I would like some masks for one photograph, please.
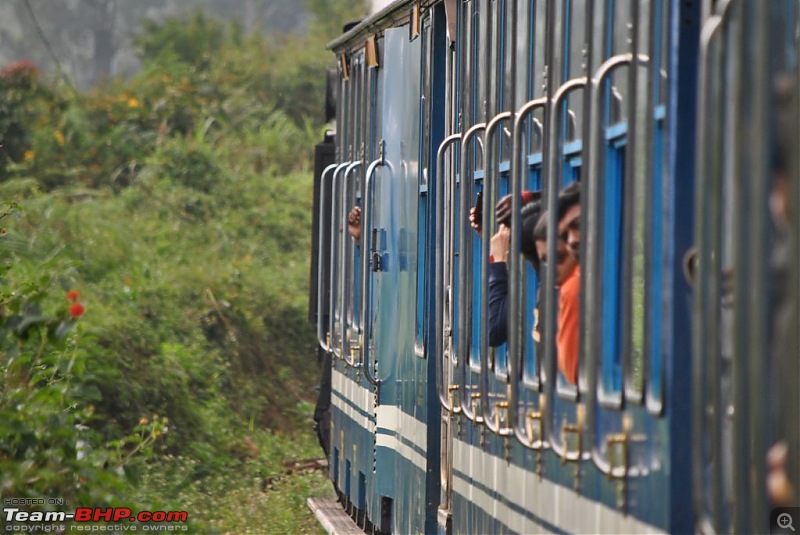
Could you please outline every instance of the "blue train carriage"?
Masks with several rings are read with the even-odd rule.
[[[797,204],[796,121],[781,126],[779,115],[797,111],[797,17],[795,3],[578,0],[474,0],[467,2],[397,2],[352,28],[329,46],[338,57],[336,160],[320,173],[318,300],[325,312],[317,314],[319,344],[331,358],[332,406],[330,475],[351,515],[367,530],[402,533],[763,531],[768,498],[764,489],[767,447],[782,440],[797,453],[797,375],[798,282],[785,274],[797,270],[797,213],[786,209],[780,233],[766,234],[775,217],[767,204],[779,166],[785,207]],[[483,192],[483,228],[495,229],[493,204],[505,193],[539,189],[548,212],[548,258],[556,258],[556,203],[560,189],[581,182],[581,237],[580,349],[576,384],[567,381],[556,366],[557,287],[554,261],[535,271],[516,253],[509,258],[509,329],[507,343],[492,349],[488,342],[488,230],[482,241],[470,228],[466,214],[478,191]],[[362,234],[357,242],[347,234],[348,211],[361,206]],[[777,299],[772,255],[784,256]],[[520,227],[520,195],[513,195],[511,228]],[[792,80],[783,99],[773,98],[778,78]],[[785,467],[796,488],[798,463],[791,455]],[[538,344],[531,339],[536,308],[542,318]],[[519,251],[520,233],[511,233],[511,250]],[[760,237],[753,256],[747,238]],[[729,214],[749,213],[746,225]],[[766,398],[785,380],[777,400]],[[722,134],[733,123],[736,134]]]
[[[694,247],[689,254],[688,271],[693,284],[692,453],[695,526],[698,532],[788,533],[797,529],[800,481],[800,289],[800,172],[798,142],[800,131],[799,4],[785,0],[762,2],[730,0],[707,5],[699,39],[699,76],[697,88],[696,174]]]
[[[689,365],[689,348],[673,347],[672,340],[689,340],[685,309],[657,306],[664,292],[688,295],[685,283],[675,276],[668,250],[688,247],[691,227],[681,231],[675,223],[692,205],[677,207],[670,201],[693,190],[692,173],[678,174],[669,158],[670,143],[687,143],[678,131],[693,132],[693,116],[684,111],[695,103],[681,88],[694,86],[696,62],[677,60],[697,43],[690,37],[700,18],[684,2],[466,2],[456,4],[453,90],[458,112],[452,132],[461,134],[443,154],[457,170],[458,180],[449,182],[454,201],[444,207],[444,221],[457,221],[445,259],[445,288],[454,287],[453,307],[445,310],[441,392],[444,397],[443,504],[438,524],[455,532],[650,532],[691,530],[688,447],[672,429],[688,411],[672,393],[690,390],[690,376],[669,376],[669,369]],[[548,214],[548,258],[556,258],[556,204],[559,191],[579,180],[582,192],[581,299],[581,343],[577,381],[572,385],[556,367],[557,290],[555,261],[547,264],[537,275],[518,254],[509,262],[509,330],[507,350],[492,351],[487,344],[486,240],[478,240],[466,224],[465,212],[476,190],[483,190],[484,228],[493,228],[492,207],[503,192],[541,189]],[[542,323],[539,345],[531,339],[537,295]],[[519,211],[515,205],[511,228],[520,228]],[[519,250],[519,234],[512,233],[512,250]],[[676,35],[672,21],[681,21]]]
[[[323,350],[331,355],[330,475],[347,509],[361,526],[382,533],[433,532],[438,501],[439,421],[434,386],[427,378],[435,373],[435,361],[428,358],[425,341],[432,338],[430,290],[433,256],[426,246],[429,221],[428,162],[433,141],[442,135],[429,125],[442,123],[429,115],[442,112],[430,104],[433,71],[420,60],[432,57],[430,47],[445,45],[442,38],[435,44],[429,19],[415,18],[413,32],[408,8],[402,15],[391,9],[376,18],[351,29],[330,46],[338,55],[335,161],[320,172],[319,234],[331,252],[322,254],[317,279],[318,300],[327,311],[318,315],[318,339]],[[348,233],[347,216],[354,205],[361,209],[362,234],[356,239]]]

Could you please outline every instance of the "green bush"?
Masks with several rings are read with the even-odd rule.
[[[43,275],[36,281],[16,276],[13,256],[6,248],[0,281],[0,362],[0,495],[35,498],[56,497],[75,503],[111,504],[124,485],[123,476],[137,454],[152,454],[152,443],[166,428],[166,421],[140,422],[113,442],[106,441],[98,431],[96,406],[104,400],[95,385],[93,367],[86,365],[91,359],[81,343],[83,335],[79,323],[86,309],[77,291],[69,290],[71,281],[68,275]],[[17,205],[9,204],[0,215],[0,221],[12,214]]]
[[[124,505],[198,507],[197,532],[244,530],[240,515],[219,513],[215,506],[236,508],[232,497],[249,497],[253,509],[276,519],[274,526],[291,526],[291,518],[305,509],[299,496],[277,501],[265,492],[266,482],[283,474],[283,459],[320,455],[315,440],[307,432],[318,378],[313,327],[306,322],[313,182],[310,174],[311,148],[321,130],[324,66],[329,60],[318,36],[275,39],[241,33],[200,16],[187,25],[173,21],[152,24],[141,38],[144,71],[128,82],[117,81],[79,96],[46,85],[32,74],[12,90],[0,80],[0,135],[8,152],[0,154],[0,197],[24,201],[26,210],[14,213],[0,244],[0,386],[0,493],[4,496],[61,497],[94,507],[126,500]],[[73,319],[64,291],[78,287],[85,314]],[[310,483],[303,477],[287,488],[309,493]]]

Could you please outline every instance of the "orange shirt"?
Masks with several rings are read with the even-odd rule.
[[[560,287],[559,301],[558,327],[556,340],[558,361],[558,368],[564,375],[568,383],[577,384],[578,370],[579,336],[580,277],[580,267],[576,266],[572,273]]]

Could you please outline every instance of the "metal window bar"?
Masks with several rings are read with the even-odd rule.
[[[481,258],[482,266],[480,291],[481,299],[480,334],[480,374],[479,381],[483,412],[483,419],[490,431],[503,436],[509,436],[512,432],[506,418],[506,426],[501,426],[500,414],[503,403],[508,404],[506,399],[495,400],[494,409],[489,402],[489,382],[491,374],[489,367],[489,301],[488,297],[489,277],[488,263],[491,238],[494,234],[496,225],[494,208],[495,200],[495,192],[499,176],[496,163],[495,150],[496,144],[493,139],[496,131],[507,121],[513,121],[514,117],[511,112],[500,112],[486,125],[484,146],[486,151],[483,187]],[[516,380],[516,377],[506,376],[506,380]]]
[[[341,203],[341,196],[338,192],[340,173],[346,169],[351,163],[349,161],[338,165],[333,175],[331,219],[331,247],[329,321],[329,331],[331,339],[330,347],[335,357],[342,358],[342,348],[337,346],[336,330],[338,293],[340,292],[339,279],[339,271],[337,267],[339,263],[338,257],[342,254],[341,243],[344,238],[343,234],[346,230],[340,227],[340,220],[339,211],[342,210]]]
[[[362,327],[361,346],[361,357],[356,366],[363,367],[365,375],[370,383],[376,387],[380,385],[380,380],[372,370],[371,349],[372,322],[371,312],[371,274],[375,266],[370,264],[375,261],[373,257],[372,207],[374,194],[374,179],[375,171],[380,167],[387,167],[392,177],[394,173],[391,165],[381,150],[381,157],[370,163],[366,173],[363,202],[362,235],[361,280],[361,292],[360,323]]]
[[[460,149],[460,164],[459,219],[459,256],[458,287],[459,291],[457,313],[458,328],[457,353],[461,366],[460,383],[462,412],[472,421],[479,421],[482,417],[472,410],[470,398],[466,394],[468,383],[471,387],[469,376],[471,371],[470,360],[472,336],[473,280],[472,266],[473,254],[471,235],[472,231],[470,223],[466,214],[471,203],[474,180],[468,175],[470,158],[468,158],[470,144],[470,140],[486,128],[486,123],[478,123],[470,128],[464,135]]]
[[[581,289],[583,297],[581,311],[581,325],[585,325],[581,341],[579,371],[583,367],[586,381],[586,443],[594,445],[596,441],[595,432],[596,413],[598,402],[599,358],[590,356],[602,355],[602,323],[601,302],[602,290],[603,212],[604,203],[601,184],[604,165],[601,130],[604,124],[603,115],[606,110],[603,99],[606,79],[618,68],[630,65],[634,58],[633,54],[621,54],[607,59],[599,66],[591,81],[590,120],[589,138],[584,145],[584,157],[589,166],[582,195],[582,220],[581,239],[585,252],[582,256]],[[593,463],[605,474],[611,474],[611,467],[608,461],[602,458],[596,448],[592,447]],[[647,63],[648,57],[640,54],[637,59],[639,63]],[[621,399],[615,404],[611,404],[612,409],[618,407]]]
[[[445,138],[439,146],[437,153],[436,174],[435,178],[437,203],[436,208],[437,234],[435,244],[435,256],[436,260],[435,271],[435,330],[436,334],[435,347],[435,354],[438,361],[436,368],[438,389],[441,406],[448,412],[454,412],[453,404],[449,398],[450,393],[446,384],[444,370],[446,365],[449,370],[451,362],[445,351],[445,339],[452,337],[452,330],[445,331],[445,286],[449,290],[448,277],[445,272],[445,256],[449,250],[445,244],[445,240],[449,233],[446,228],[451,222],[449,197],[450,182],[445,175],[445,154],[452,145],[461,142],[461,134],[454,134]],[[452,319],[452,300],[448,300],[447,316]]]
[[[323,325],[324,319],[324,315],[321,310],[324,299],[324,292],[325,288],[324,279],[324,275],[323,258],[320,257],[317,267],[317,306],[318,310],[317,315],[317,337],[319,345],[326,353],[331,351],[330,344],[330,338],[326,339],[325,334],[325,329]],[[319,224],[318,234],[320,242],[317,246],[320,252],[323,250],[322,244],[324,229],[324,217],[325,207],[327,203],[325,196],[325,183],[327,175],[337,169],[338,165],[334,163],[326,167],[321,174],[320,179],[320,187]]]
[[[720,258],[719,252],[720,232],[721,167],[720,154],[722,150],[719,120],[710,114],[720,111],[713,108],[712,90],[720,68],[720,51],[712,48],[722,32],[731,0],[723,0],[721,8],[705,22],[701,30],[699,57],[696,181],[695,246],[697,250],[697,280],[694,293],[693,346],[693,465],[695,510],[697,521],[704,522],[706,507],[705,499],[706,429],[710,429],[708,447],[717,454],[711,462],[710,485],[710,510],[712,526],[720,527],[722,518],[720,503],[722,469],[719,457],[721,442],[721,417],[719,375],[719,340]]]
[[[524,267],[522,256],[520,252],[520,232],[512,232],[510,241],[509,270],[509,286],[511,290],[508,297],[508,373],[510,378],[509,389],[509,420],[512,424],[514,434],[519,442],[529,448],[541,448],[541,441],[533,441],[529,439],[526,427],[520,427],[518,411],[519,405],[519,372],[524,361],[523,347],[524,319],[520,292],[515,290],[521,287],[522,271]],[[541,98],[530,101],[521,107],[515,115],[512,133],[512,152],[509,189],[512,196],[511,229],[519,229],[521,225],[521,209],[522,173],[527,171],[527,151],[522,149],[528,145],[522,139],[526,118],[538,109],[544,110],[546,123],[548,98]],[[540,388],[541,385],[538,371],[535,379],[536,388]],[[521,163],[521,158],[526,158],[525,165]],[[537,368],[541,365],[537,357]]]
[[[559,113],[561,105],[572,92],[585,89],[587,82],[586,76],[569,80],[560,86],[551,99],[546,123],[547,131],[547,155],[543,177],[543,197],[546,201],[547,219],[547,258],[542,283],[542,304],[544,309],[543,330],[542,334],[544,353],[542,372],[546,399],[554,399],[556,394],[575,401],[579,401],[579,393],[575,386],[561,387],[558,380],[556,338],[558,305],[556,283],[556,247],[558,218],[557,204],[561,181],[561,170],[563,162],[560,134],[563,115]],[[556,438],[554,422],[548,421],[545,427],[549,444],[553,450],[560,458],[572,461],[580,459],[582,445],[579,439],[577,451],[568,451],[568,441],[563,435],[560,443]],[[548,420],[553,414],[547,414]]]
[[[550,115],[553,119],[547,123],[548,150],[543,181],[543,196],[546,200],[546,209],[548,214],[547,227],[547,257],[542,284],[544,312],[543,326],[545,377],[553,377],[546,388],[552,393],[558,393],[571,399],[577,399],[578,395],[577,388],[571,386],[563,387],[559,385],[556,361],[556,350],[555,341],[557,330],[557,321],[556,312],[558,308],[556,285],[556,253],[558,230],[557,202],[560,189],[563,160],[560,140],[561,134],[562,115],[559,111],[562,104],[572,92],[585,89],[587,82],[587,77],[580,77],[565,82],[554,94],[550,104]]]
[[[340,293],[340,314],[342,318],[341,343],[341,349],[343,357],[348,365],[353,365],[354,361],[351,350],[350,328],[352,316],[352,285],[350,279],[352,275],[352,251],[354,247],[353,240],[348,240],[347,232],[350,201],[354,197],[350,193],[352,184],[347,179],[353,172],[363,165],[360,160],[351,163],[346,169],[343,176],[342,199],[342,222],[343,234],[345,241],[342,248],[343,252],[340,259],[341,263],[341,277],[345,282]]]
[[[745,150],[735,147],[731,157],[741,157],[748,165],[738,176],[734,176],[734,182],[742,194],[742,202],[751,221],[750,227],[741,227],[742,235],[751,237],[750,250],[740,247],[736,260],[738,265],[749,265],[742,274],[743,280],[736,281],[737,269],[734,274],[734,287],[742,292],[746,285],[746,306],[734,306],[734,318],[735,332],[747,331],[747,343],[742,347],[735,346],[733,367],[747,363],[747,379],[752,387],[747,399],[735,395],[735,411],[740,414],[748,407],[745,402],[749,402],[750,417],[746,428],[734,429],[736,439],[749,437],[750,454],[741,463],[734,457],[734,496],[747,496],[747,503],[739,502],[734,509],[733,530],[738,532],[757,531],[764,525],[757,512],[768,510],[765,489],[768,419],[767,402],[767,359],[762,356],[767,346],[768,245],[768,190],[771,179],[770,175],[771,143],[769,111],[772,87],[769,82],[772,56],[769,45],[769,11],[771,2],[737,2],[735,7],[744,10],[739,14],[748,28],[743,32],[747,37],[748,47],[752,47],[752,60],[744,61],[742,74],[750,73],[739,78],[742,87],[752,91],[747,103],[752,104],[752,123],[748,129],[749,136],[740,138]]]

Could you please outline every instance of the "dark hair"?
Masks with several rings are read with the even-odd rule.
[[[557,208],[558,219],[560,220],[572,206],[580,203],[580,182],[573,182],[561,191],[558,197]]]
[[[557,200],[557,213],[559,221],[573,205],[580,204],[580,182],[573,182],[561,191]],[[534,241],[546,241],[547,237],[547,212],[543,211],[536,224],[533,231],[533,237]]]
[[[546,241],[547,237],[547,212],[543,211],[540,216],[536,224],[533,232],[533,236],[534,242],[539,241]]]
[[[523,206],[521,213],[521,222],[520,251],[528,260],[532,262],[537,270],[539,269],[539,260],[535,245],[534,236],[534,229],[540,216],[541,209],[541,205],[540,201],[534,201]]]

